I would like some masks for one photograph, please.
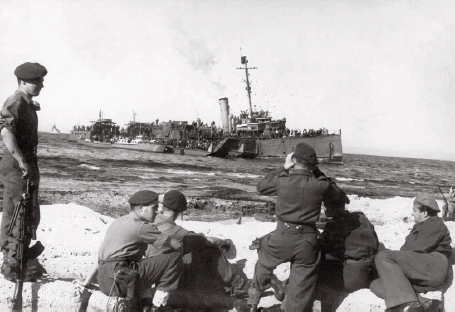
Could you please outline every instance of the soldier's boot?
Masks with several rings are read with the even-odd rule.
[[[12,252],[7,250],[3,250],[3,260],[2,265],[0,270],[2,275],[4,275],[5,279],[12,282],[16,282],[20,270],[19,266],[19,262],[13,257],[11,257],[12,253]],[[15,251],[14,254],[15,256]]]
[[[47,273],[47,272],[43,266],[39,263],[38,259],[28,260],[27,264],[24,281],[27,282],[36,282],[38,278],[40,278],[43,274]]]
[[[271,286],[274,292],[274,296],[277,300],[281,302],[284,300],[285,294],[285,288],[283,282],[279,280],[277,276],[274,274],[272,274],[271,282]]]
[[[248,298],[247,303],[251,312],[257,312],[258,310],[258,306],[262,293],[263,292],[253,287],[250,287],[248,291]]]

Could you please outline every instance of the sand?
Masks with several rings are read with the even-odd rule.
[[[80,294],[74,280],[86,278],[97,261],[97,250],[109,225],[114,219],[100,214],[86,207],[72,203],[68,204],[43,205],[41,222],[36,235],[46,248],[39,259],[48,273],[36,283],[24,283],[23,300],[24,311],[51,311],[76,310],[79,304]],[[414,223],[412,215],[412,198],[397,197],[388,199],[373,199],[350,195],[351,203],[347,208],[352,211],[363,211],[374,225],[380,240],[388,249],[399,249]],[[257,253],[248,248],[252,240],[273,230],[276,225],[272,222],[263,222],[250,217],[243,217],[240,225],[237,219],[217,222],[183,221],[179,219],[177,223],[188,229],[210,236],[232,239],[237,249],[237,258],[231,260],[245,262],[244,273],[252,279]],[[349,295],[336,311],[385,311],[384,301],[365,288]],[[7,310],[15,285],[0,277],[0,311]],[[94,291],[89,302],[88,311],[105,310],[108,298],[99,291]],[[445,305],[448,312],[451,307],[455,307],[455,287],[451,286],[445,295]],[[289,264],[283,264],[276,269],[275,273],[282,280],[289,276]],[[269,307],[279,303],[271,294],[261,299],[260,306]],[[451,234],[455,233],[455,222],[446,222]],[[441,206],[443,202],[437,202]]]

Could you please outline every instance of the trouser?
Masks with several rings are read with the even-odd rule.
[[[320,259],[320,249],[318,243],[318,233],[316,228],[312,226],[301,226],[298,228],[278,222],[277,227],[271,236],[263,240],[258,251],[258,260],[256,264],[253,278],[252,287],[262,292],[271,287],[271,279],[274,269],[279,265],[285,262],[291,262],[290,275],[286,288],[286,294],[285,311],[311,311],[314,298]],[[260,293],[254,298],[249,297],[249,303],[255,304],[259,303],[260,297]]]
[[[402,251],[382,250],[375,257],[375,263],[379,278],[373,281],[370,286],[371,291],[379,297],[384,299],[386,304],[387,308],[393,307],[407,302],[418,301],[417,293],[423,293],[429,291],[439,290],[439,288],[444,282],[448,268],[448,261],[447,257],[440,253],[434,252],[427,254],[408,251]]]
[[[136,287],[135,294],[139,294],[144,290],[152,287],[155,283],[157,289],[162,291],[169,292],[177,289],[182,269],[182,259],[180,253],[176,252],[170,252],[168,253],[164,253],[148,258],[143,258],[138,263],[137,271],[139,276]],[[125,289],[122,289],[120,294],[112,293],[112,289],[114,289],[114,278],[119,261],[104,261],[100,260],[98,268],[97,278],[101,292],[107,295],[124,296],[129,292]]]
[[[184,274],[181,282],[180,287],[184,289],[199,289],[217,291],[225,291],[224,287],[228,287],[232,286],[235,287],[242,282],[236,278],[237,275],[233,266],[219,248],[215,247],[205,247],[188,253],[183,257],[184,267]]]
[[[6,150],[0,162],[0,179],[4,186],[3,205],[3,211],[1,224],[0,243],[0,249],[11,251],[9,254],[15,254],[15,250],[17,249],[17,238],[7,235],[7,231],[10,225],[15,207],[19,202],[23,194],[27,192],[27,181],[22,178],[22,172],[19,167],[17,162],[11,154],[11,153]],[[36,156],[27,157],[27,162],[31,168],[30,178],[32,178],[34,182],[34,186],[30,189],[31,193],[31,204],[26,212],[28,218],[36,228],[40,221],[40,210],[38,198],[39,180],[39,170],[37,164],[37,160]],[[19,223],[17,221],[12,231],[18,231]]]
[[[369,260],[348,260],[344,261],[340,260],[325,260],[321,261],[318,280],[318,285],[338,290],[338,291],[353,292],[363,288],[369,288],[371,282],[377,277],[374,265],[373,259]]]

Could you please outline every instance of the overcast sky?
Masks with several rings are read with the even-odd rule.
[[[69,132],[74,125],[88,125],[99,116],[99,112],[121,125],[133,119],[133,110],[136,114],[136,121],[201,120],[221,124],[218,98],[227,97],[233,114],[248,109],[248,100],[244,82],[245,74],[240,68],[240,54],[248,56],[251,69],[252,100],[257,109],[268,109],[276,119],[286,117],[289,129],[317,128],[342,129],[344,152],[366,154],[455,160],[454,138],[455,126],[455,2],[450,0],[404,1],[394,0],[258,0],[193,0],[189,1],[117,0],[58,0],[23,1],[3,0],[0,12],[0,97],[5,99],[18,87],[13,73],[16,66],[27,61],[40,62],[50,71],[45,79],[45,87],[36,99],[41,106],[39,131],[49,131],[54,123],[63,132]]]

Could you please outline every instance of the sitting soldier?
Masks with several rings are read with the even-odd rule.
[[[444,287],[449,271],[449,258],[452,252],[450,232],[441,218],[437,215],[440,210],[434,198],[428,195],[418,195],[415,199],[413,205],[413,212],[415,224],[405,240],[404,244],[399,251],[389,250],[382,250],[375,257],[375,263],[379,278],[373,281],[370,286],[371,291],[381,298],[385,299],[387,311],[393,312],[398,311],[419,312],[434,304],[429,300],[420,303],[421,297],[417,294],[438,290]]]
[[[373,225],[362,212],[351,212],[346,209],[343,201],[338,207],[332,207],[326,204],[326,217],[333,217],[325,226],[320,238],[321,250],[322,255],[320,271],[318,281],[320,285],[330,286],[349,293],[364,288],[369,288],[370,283],[375,277],[375,271],[373,257],[378,251],[379,245],[379,241]]]
[[[183,264],[180,252],[181,244],[162,233],[151,223],[155,218],[158,202],[158,193],[146,190],[135,193],[129,200],[131,209],[130,213],[115,220],[108,229],[98,252],[98,262],[97,279],[101,292],[109,296],[125,297],[127,311],[135,311],[140,309],[139,294],[145,289],[150,288],[155,284],[157,290],[152,301],[155,307],[166,306],[169,293],[177,288]],[[154,244],[159,248],[166,249],[166,252],[149,258],[143,258],[149,244]]]
[[[181,289],[201,289],[215,291],[219,290],[224,292],[226,288],[230,288],[232,293],[238,297],[243,297],[247,296],[249,284],[245,277],[240,276],[227,258],[230,254],[234,253],[235,258],[235,247],[230,239],[225,240],[212,237],[206,237],[202,234],[197,234],[178,226],[175,222],[179,214],[187,209],[187,201],[184,195],[180,191],[172,190],[164,194],[162,209],[156,217],[154,224],[163,234],[166,234],[182,243],[184,257],[183,258],[185,270],[179,286]],[[154,257],[165,251],[157,249],[154,245],[150,245],[146,252],[146,257]]]

